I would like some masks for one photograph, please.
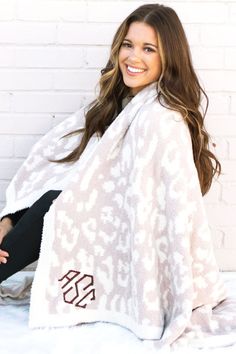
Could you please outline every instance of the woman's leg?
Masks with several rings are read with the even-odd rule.
[[[0,263],[0,283],[12,275],[39,258],[39,254],[42,234],[43,222],[43,218],[45,214],[49,209],[54,199],[56,199],[61,192],[57,190],[51,190],[46,193],[30,207],[17,223],[13,229],[5,236],[0,246],[2,250],[7,251],[9,255],[7,259],[7,263]]]

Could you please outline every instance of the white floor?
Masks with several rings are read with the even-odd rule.
[[[17,306],[9,305],[7,306],[0,306],[0,354],[62,354],[60,353],[70,354],[144,354],[153,352],[142,346],[141,343],[134,334],[124,328],[117,325],[105,323],[86,324],[75,327],[68,328],[32,330],[28,329],[28,316],[29,306],[25,305]],[[178,353],[185,354],[197,353],[222,354],[236,354],[236,344],[226,347],[218,347],[224,343],[224,336],[214,338],[206,344],[205,349],[184,348]],[[228,272],[223,274],[226,284],[231,294],[236,297],[236,272]],[[21,274],[19,273],[14,276],[18,279]]]

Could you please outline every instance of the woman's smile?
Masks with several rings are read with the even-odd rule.
[[[144,73],[147,70],[139,68],[131,66],[132,65],[126,65],[127,71],[128,74],[132,76],[136,76],[136,75]]]

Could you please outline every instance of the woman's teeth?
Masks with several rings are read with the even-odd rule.
[[[127,67],[128,71],[132,72],[133,73],[140,73],[146,71],[143,69],[139,69],[128,66]]]

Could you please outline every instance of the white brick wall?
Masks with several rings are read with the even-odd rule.
[[[152,1],[115,1],[41,0],[0,0],[0,209],[4,204],[6,187],[34,143],[53,126],[94,97],[96,84],[100,75],[100,70],[106,63],[112,38],[118,25],[128,13],[140,5]],[[174,7],[182,21],[191,47],[193,62],[200,79],[210,98],[210,105],[206,121],[206,127],[217,145],[214,152],[221,161],[224,175],[214,182],[210,191],[204,198],[218,261],[221,269],[236,270],[236,0],[222,0],[197,0],[183,1],[174,0],[160,2]]]

